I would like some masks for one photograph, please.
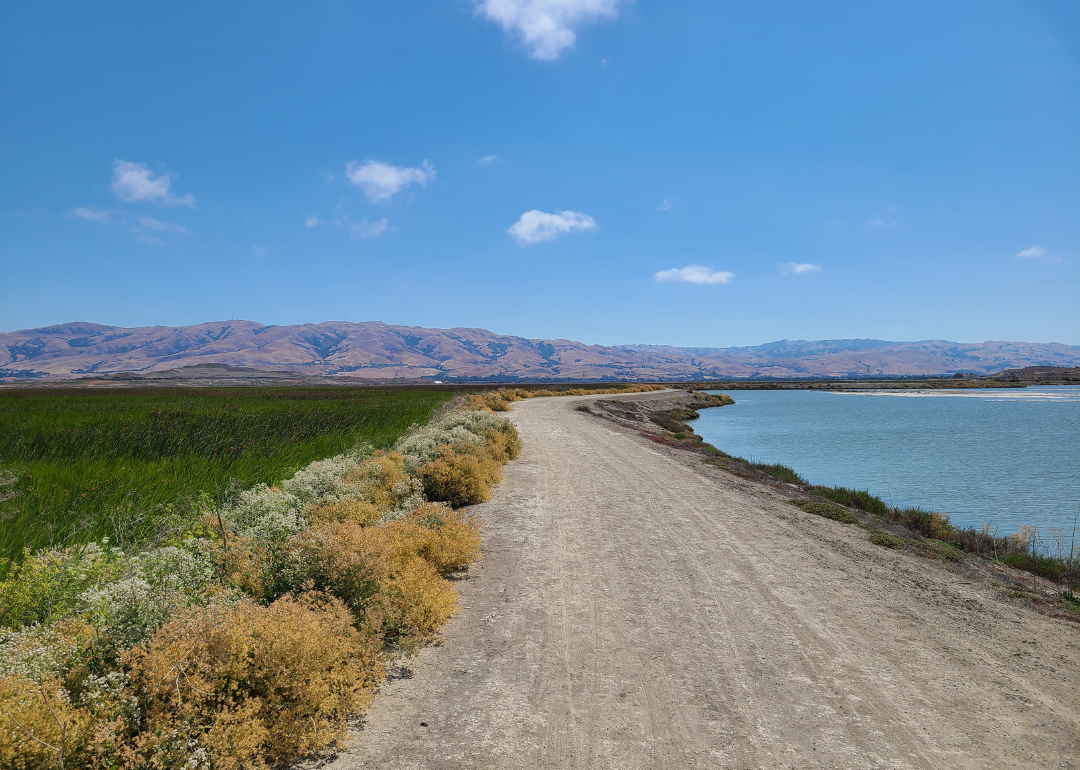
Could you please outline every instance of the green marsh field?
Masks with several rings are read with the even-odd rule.
[[[444,391],[377,388],[324,387],[320,388],[144,389],[97,391],[66,389],[0,391],[0,566],[29,549],[109,538],[122,547],[147,540],[190,513],[201,500],[258,484],[279,482],[307,463],[343,452],[362,442],[387,448],[414,423],[423,423],[454,394]]]

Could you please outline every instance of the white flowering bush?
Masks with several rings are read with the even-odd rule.
[[[211,556],[203,546],[201,539],[193,538],[185,543],[185,547],[167,546],[148,550],[133,559],[133,570],[140,577],[152,584],[168,582],[186,593],[193,595],[199,593],[214,580],[214,566]]]
[[[344,479],[356,471],[359,462],[372,453],[364,452],[337,456],[314,462],[296,472],[292,478],[282,483],[281,488],[294,496],[303,505],[313,504],[328,496],[335,496],[341,489]]]
[[[476,411],[450,411],[429,425],[416,430],[399,440],[395,448],[405,456],[407,469],[411,472],[436,458],[438,445],[464,442],[478,446],[485,443],[489,430],[500,430],[506,421],[492,412],[481,410]]]
[[[236,504],[225,512],[225,517],[235,531],[242,531],[254,526],[263,518],[269,515],[298,514],[305,504],[295,495],[278,487],[271,487],[263,483],[241,493]]]
[[[214,580],[214,568],[208,553],[196,546],[191,549],[168,546],[149,550],[132,559],[128,577],[86,591],[80,598],[80,613],[109,643],[119,648],[129,647],[148,638],[180,608],[204,602],[205,590]]]
[[[85,590],[117,578],[127,570],[128,560],[120,549],[111,546],[107,538],[100,542],[25,553],[22,562],[12,566],[8,575],[0,584],[0,626],[17,628],[35,623],[45,623],[68,614],[76,607],[79,597]]]
[[[0,677],[21,677],[36,684],[57,677],[77,663],[82,656],[83,645],[88,636],[86,627],[75,621],[64,621],[48,626],[35,624],[19,630],[0,629]]]

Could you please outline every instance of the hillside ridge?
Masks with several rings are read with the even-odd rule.
[[[861,375],[936,375],[962,371],[981,375],[1034,366],[1080,366],[1080,345],[1002,341],[963,343],[940,340],[901,342],[867,339],[819,340],[780,340],[761,345],[708,348],[650,344],[590,345],[568,339],[532,339],[467,327],[439,329],[372,322],[329,322],[278,326],[242,320],[210,322],[181,327],[155,326],[129,328],[78,321],[0,334],[0,376],[6,379],[71,378],[123,372],[146,373],[210,363],[321,376],[382,380],[405,379],[474,380],[683,380],[770,377],[819,377]]]

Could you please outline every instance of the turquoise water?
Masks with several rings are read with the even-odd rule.
[[[706,441],[729,453],[759,462],[787,464],[813,483],[867,489],[892,504],[947,512],[954,523],[964,526],[990,523],[1001,536],[1032,524],[1045,532],[1052,526],[1070,533],[1080,502],[1080,386],[1003,389],[850,392],[846,394],[815,391],[731,391],[735,405],[703,410],[692,426]]]

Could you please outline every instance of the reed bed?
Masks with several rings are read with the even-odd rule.
[[[146,389],[89,393],[75,390],[13,390],[0,393],[0,559],[15,559],[25,549],[94,541],[107,536],[113,543],[128,547],[147,540],[184,518],[205,496],[215,497],[260,483],[275,484],[312,461],[351,450],[361,442],[387,448],[412,425],[425,422],[452,394],[438,391],[330,388]]]

